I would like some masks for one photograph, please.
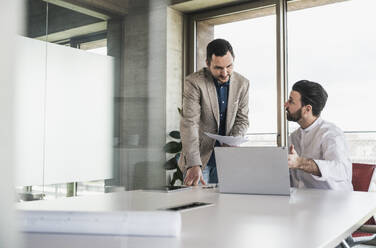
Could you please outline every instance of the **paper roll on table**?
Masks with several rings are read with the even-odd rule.
[[[31,210],[29,211],[19,211],[18,217],[21,231],[28,232],[67,233],[90,234],[119,235],[163,236],[179,236],[181,229],[181,216],[179,212],[165,211],[127,211],[105,212],[90,212],[68,211],[41,211]]]

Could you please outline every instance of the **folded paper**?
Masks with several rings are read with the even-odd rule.
[[[206,135],[211,138],[214,139],[218,140],[221,145],[224,144],[231,146],[239,146],[243,143],[244,143],[248,141],[248,139],[242,136],[223,136],[215,134],[205,132]]]

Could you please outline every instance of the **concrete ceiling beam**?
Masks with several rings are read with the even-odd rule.
[[[60,6],[66,8],[88,15],[105,20],[122,17],[128,13],[128,1],[126,0],[68,0],[43,0],[43,1]]]
[[[256,0],[202,0],[171,0],[170,3],[170,7],[174,9],[184,13],[188,13],[214,8],[241,3],[248,2],[253,2]]]

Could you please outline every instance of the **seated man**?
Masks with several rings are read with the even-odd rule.
[[[301,127],[293,132],[290,137],[290,144],[288,162],[291,178],[291,183],[293,187],[298,187],[341,190],[353,190],[352,181],[352,163],[349,157],[348,147],[345,140],[344,134],[337,126],[322,119],[320,114],[324,107],[328,97],[327,93],[320,84],[305,80],[295,83],[290,94],[289,100],[285,104],[285,108],[287,112],[287,119],[298,123]]]

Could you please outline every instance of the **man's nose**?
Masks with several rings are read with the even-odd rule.
[[[223,76],[227,76],[228,72],[226,68],[221,70],[221,75]]]

